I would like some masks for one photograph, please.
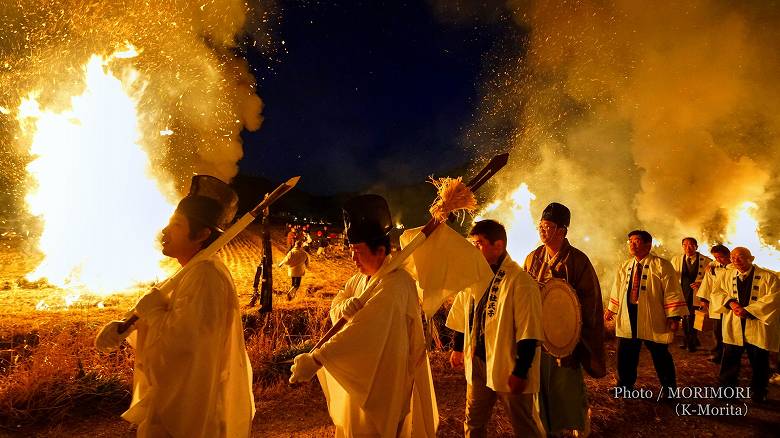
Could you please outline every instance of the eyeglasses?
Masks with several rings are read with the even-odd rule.
[[[558,228],[557,227],[556,225],[551,225],[541,224],[537,226],[537,230],[540,231],[549,232],[554,230]]]

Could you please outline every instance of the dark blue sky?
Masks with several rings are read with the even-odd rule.
[[[258,82],[258,93],[264,102],[264,124],[258,132],[244,133],[245,156],[239,164],[241,173],[281,180],[296,174],[302,175],[301,189],[318,194],[363,190],[375,184],[394,186],[422,181],[431,173],[444,172],[470,160],[469,152],[461,145],[464,133],[476,117],[485,56],[495,45],[506,25],[480,23],[479,19],[445,23],[436,17],[428,1],[337,1],[331,2],[281,1],[280,23],[275,32],[277,51],[273,56],[249,52],[248,57]]]

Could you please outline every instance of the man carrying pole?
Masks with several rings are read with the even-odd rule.
[[[162,252],[188,268],[174,283],[172,293],[168,295],[155,288],[140,299],[133,310],[135,337],[130,340],[136,351],[132,403],[122,418],[138,425],[138,437],[248,437],[255,409],[252,392],[252,370],[245,348],[241,316],[235,287],[229,271],[217,257],[193,260],[198,253],[219,237],[235,213],[237,197],[230,187],[213,177],[199,175],[194,177],[190,194],[181,200],[162,234]],[[117,347],[122,337],[118,329],[125,322],[113,321],[106,326],[95,342],[99,350],[109,351]]]
[[[309,381],[319,370],[319,378],[327,399],[330,414],[336,427],[336,436],[434,436],[438,419],[423,331],[415,281],[408,272],[402,269],[391,270],[378,278],[372,296],[363,304],[358,297],[367,287],[371,278],[391,261],[389,233],[393,226],[389,209],[385,200],[377,195],[363,195],[349,200],[344,207],[345,227],[352,257],[359,272],[348,280],[344,289],[334,298],[331,308],[331,317],[334,323],[342,317],[348,320],[344,328],[312,353],[305,353],[295,358],[290,383]]]
[[[162,233],[163,254],[177,259],[182,268],[142,297],[124,321],[112,321],[101,330],[94,343],[100,351],[107,352],[117,349],[127,336],[136,350],[132,404],[122,417],[138,426],[138,436],[151,438],[166,437],[248,437],[255,410],[252,392],[252,372],[244,343],[241,316],[234,284],[230,274],[215,253],[259,216],[269,206],[297,184],[299,177],[295,177],[281,184],[255,207],[226,229],[236,211],[237,196],[226,184],[211,176],[197,175],[193,178],[189,195],[182,200]]]
[[[431,181],[437,188],[438,196],[429,210],[433,218],[397,253],[390,257],[388,235],[393,226],[386,200],[376,195],[363,195],[349,201],[344,207],[346,235],[359,273],[348,281],[344,291],[334,300],[331,315],[335,324],[310,352],[295,357],[290,383],[308,381],[321,369],[318,376],[328,401],[329,410],[336,428],[336,436],[434,436],[438,425],[438,416],[423,332],[415,282],[411,275],[402,269],[404,261],[416,260],[405,268],[415,272],[423,290],[422,303],[432,308],[440,304],[445,291],[456,291],[479,280],[478,275],[470,276],[457,271],[454,276],[444,265],[453,254],[440,260],[437,274],[431,275],[430,261],[414,259],[415,250],[440,245],[451,247],[447,242],[448,228],[437,226],[447,220],[450,214],[460,210],[472,211],[477,207],[473,192],[507,163],[509,154],[496,155],[468,184],[463,184],[459,178],[443,178]],[[480,270],[471,266],[464,270],[477,275]],[[425,287],[437,292],[428,296]]]

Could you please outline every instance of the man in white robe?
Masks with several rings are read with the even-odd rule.
[[[722,359],[723,345],[721,317],[720,313],[716,312],[710,307],[711,293],[719,280],[719,276],[723,274],[730,267],[730,250],[723,245],[718,244],[711,247],[710,252],[714,259],[706,268],[705,274],[700,286],[696,291],[696,295],[700,300],[703,309],[708,311],[708,317],[712,322],[712,329],[714,338],[716,342],[715,346],[711,349],[711,354],[708,360],[719,365]]]
[[[622,263],[618,270],[612,290],[608,307],[605,311],[605,320],[610,321],[617,315],[616,334],[618,338],[617,359],[618,387],[632,389],[636,381],[640,350],[643,342],[650,352],[662,389],[676,387],[676,374],[673,359],[667,345],[672,342],[681,317],[688,314],[687,305],[683,297],[677,276],[670,262],[651,253],[652,237],[649,232],[642,230],[635,230],[629,233],[628,245],[632,258]]]
[[[233,280],[228,270],[218,258],[214,257],[189,266],[168,297],[156,289],[142,297],[132,311],[135,321],[130,342],[136,349],[132,404],[122,417],[138,426],[137,436],[148,438],[220,438],[249,437],[255,410],[252,389],[252,370],[245,348],[240,310]],[[162,252],[185,266],[201,250],[215,240],[222,231],[220,226],[230,220],[223,217],[224,208],[216,198],[192,193],[180,202],[169,223],[162,231]],[[104,351],[116,348],[121,340],[114,345],[102,344],[103,337],[99,336],[96,345]],[[103,329],[116,331],[121,321],[114,321]],[[220,182],[224,190],[235,196],[228,186]]]
[[[694,321],[695,309],[698,308],[698,299],[694,299],[696,292],[704,278],[706,268],[712,260],[698,252],[698,243],[696,239],[692,237],[684,237],[682,241],[683,254],[679,254],[672,257],[671,262],[680,279],[681,287],[688,309],[689,315],[683,318],[682,322],[683,330],[683,341],[680,345],[680,348],[687,348],[689,352],[695,352],[700,345],[696,331],[694,328]]]
[[[476,222],[468,237],[482,253],[494,272],[494,276],[486,287],[475,290],[466,289],[456,296],[446,322],[447,327],[455,331],[455,346],[450,358],[451,366],[458,368],[465,365],[467,387],[464,429],[466,437],[485,437],[494,404],[498,398],[504,405],[509,416],[516,436],[543,436],[543,430],[534,397],[539,390],[539,371],[540,349],[537,344],[543,339],[541,324],[541,297],[538,284],[506,252],[506,231],[502,225],[492,220]]]
[[[349,279],[344,288],[334,299],[331,306],[331,317],[334,322],[343,317],[349,320],[342,330],[312,353],[305,353],[295,357],[290,383],[307,381],[317,374],[327,399],[329,412],[336,427],[336,437],[434,437],[438,423],[438,416],[423,332],[420,309],[415,281],[407,271],[398,269],[382,275],[368,297],[362,295],[372,278],[390,259],[390,245],[388,234],[392,226],[391,217],[384,198],[374,195],[363,195],[348,201],[344,208],[347,235],[353,260],[360,272]]]
[[[754,258],[748,248],[738,247],[731,251],[731,260],[733,267],[720,276],[719,281],[710,294],[710,305],[714,312],[722,313],[722,322],[724,349],[719,376],[720,384],[726,386],[737,386],[742,356],[746,351],[752,368],[751,391],[751,398],[758,403],[766,400],[769,377],[769,353],[780,351],[780,331],[777,326],[780,322],[780,281],[774,273],[753,264]]]

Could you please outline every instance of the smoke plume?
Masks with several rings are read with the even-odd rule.
[[[607,265],[627,255],[624,244],[627,231],[645,227],[671,251],[678,252],[681,237],[692,236],[711,242],[723,239],[730,216],[745,200],[757,203],[762,234],[772,243],[780,237],[780,211],[776,186],[780,177],[780,87],[776,84],[780,73],[780,12],[772,2],[672,1],[661,4],[627,1],[590,1],[556,2],[511,0],[508,4],[511,19],[524,36],[515,56],[494,61],[492,78],[485,87],[483,115],[469,141],[475,145],[489,143],[491,133],[505,131],[513,152],[511,166],[515,169],[501,186],[515,186],[525,180],[538,198],[533,207],[537,219],[547,202],[560,201],[572,208],[571,240]]]

